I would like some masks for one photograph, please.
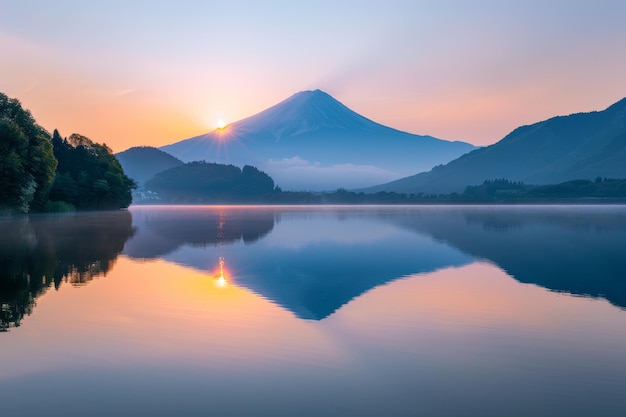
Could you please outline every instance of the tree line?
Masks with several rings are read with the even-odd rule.
[[[268,175],[255,167],[247,165],[242,168],[232,165],[196,161],[171,168],[156,174],[145,185],[146,189],[159,195],[159,202],[165,202],[177,204],[208,204],[231,203],[250,203],[263,201],[275,195],[279,190],[275,187],[273,179]]]
[[[0,179],[0,211],[27,213],[30,212],[84,210],[126,208],[132,201],[131,191],[136,187],[134,181],[125,175],[123,169],[110,149],[104,144],[98,144],[79,134],[73,134],[68,138],[62,138],[57,129],[51,136],[45,129],[38,125],[30,112],[22,107],[19,101],[0,93]]]
[[[310,205],[333,204],[511,204],[519,203],[525,204],[560,202],[626,202],[626,179],[597,178],[593,181],[589,180],[573,180],[558,184],[540,185],[527,185],[522,182],[503,179],[485,180],[482,185],[469,186],[461,193],[436,194],[432,193],[406,193],[388,192],[366,193],[340,189],[330,192],[283,191],[278,187],[274,186],[271,177],[253,167],[245,167],[241,171],[238,167],[201,162],[195,162],[158,173],[146,186],[159,198],[141,203],[202,204],[295,204]]]

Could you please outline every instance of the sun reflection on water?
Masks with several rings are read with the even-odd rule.
[[[226,279],[222,276],[219,276],[216,281],[216,285],[219,287],[223,287],[227,285],[227,283]]]
[[[228,282],[225,276],[224,267],[224,258],[220,256],[219,261],[219,270],[218,274],[215,275],[215,282],[217,286],[221,288],[227,286]]]

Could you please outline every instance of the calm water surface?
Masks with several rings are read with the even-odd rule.
[[[4,416],[626,416],[626,206],[586,207],[321,207],[317,208],[133,207],[130,211],[0,218],[0,415]]]

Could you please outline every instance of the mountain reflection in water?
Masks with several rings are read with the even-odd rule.
[[[496,265],[520,282],[535,284],[554,291],[605,299],[617,307],[626,308],[626,258],[622,253],[626,243],[626,209],[622,206],[578,207],[485,207],[134,207],[129,211],[11,217],[0,219],[0,331],[20,324],[24,316],[32,312],[37,298],[51,286],[58,288],[63,281],[79,286],[109,271],[120,252],[132,259],[161,259],[201,271],[225,284],[230,283],[249,290],[288,310],[301,319],[320,320],[329,316],[351,300],[381,285],[409,275],[466,265],[477,260],[486,260]],[[221,261],[225,263],[228,276],[216,276]]]
[[[463,265],[478,259],[494,263],[520,282],[536,284],[551,290],[579,295],[604,298],[616,306],[626,308],[626,259],[620,249],[626,247],[626,210],[623,206],[439,207],[316,208],[197,208],[137,209],[132,212],[138,233],[130,240],[124,253],[132,257],[161,256],[170,261],[201,270],[213,270],[219,256],[224,256],[237,276],[237,283],[288,309],[300,318],[323,319],[352,299],[375,287],[410,274],[431,272],[446,267]],[[256,243],[253,247],[228,247],[238,243]]]
[[[123,416],[215,415],[220,416],[413,416],[417,414],[447,416],[625,416],[623,395],[626,385],[625,280],[626,208],[604,207],[132,207],[129,211],[0,218],[0,297],[5,333],[1,334],[0,398],[4,415]],[[580,295],[575,298],[543,289]]]
[[[149,208],[133,209],[133,219],[138,231],[123,252],[131,257],[145,258],[146,254],[162,256],[167,260],[204,271],[212,271],[221,256],[225,259],[232,273],[234,284],[254,292],[292,312],[296,316],[303,319],[321,320],[327,317],[349,301],[378,286],[410,274],[431,272],[449,266],[460,266],[471,262],[472,258],[454,249],[413,233],[407,233],[387,223],[381,215],[386,211],[351,209],[271,208],[196,208],[161,211]],[[145,245],[150,248],[143,251],[136,249]],[[250,246],[252,238],[261,239]],[[165,219],[169,223],[166,228],[162,223]],[[230,230],[225,239],[223,230]]]
[[[451,209],[419,216],[407,215],[396,217],[392,221],[404,228],[429,235],[437,241],[446,243],[477,259],[484,259],[496,264],[519,282],[535,284],[553,291],[603,298],[619,308],[626,308],[626,257],[622,251],[626,246],[626,206],[587,206],[523,207],[480,207]]]

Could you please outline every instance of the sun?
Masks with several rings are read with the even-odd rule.
[[[222,129],[226,127],[227,123],[222,119],[218,119],[216,124],[217,128],[221,130]]]

